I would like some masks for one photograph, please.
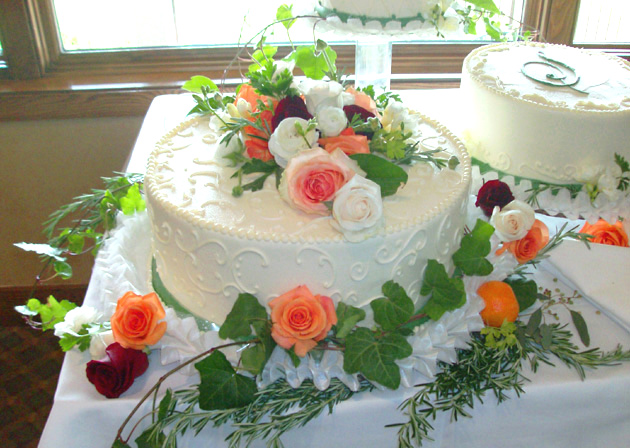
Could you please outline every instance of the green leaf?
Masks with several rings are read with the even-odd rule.
[[[236,340],[246,338],[252,335],[252,325],[258,330],[257,333],[267,326],[268,317],[266,309],[261,305],[256,297],[250,294],[244,293],[239,295],[233,307],[219,331],[219,336],[223,339],[231,339]]]
[[[344,370],[351,374],[360,372],[368,379],[391,389],[397,389],[400,384],[400,372],[395,360],[405,358],[411,355],[412,348],[403,336],[395,333],[388,334],[381,338],[377,339],[372,331],[364,327],[359,327],[346,338],[346,349],[344,355]]]
[[[497,41],[501,40],[501,32],[496,23],[492,22],[488,17],[483,17],[484,20],[486,32],[493,40]]]
[[[373,154],[354,154],[349,157],[356,161],[361,169],[366,172],[366,178],[378,184],[381,188],[381,196],[384,197],[395,194],[401,186],[407,182],[408,176],[404,169],[388,160]]]
[[[47,244],[38,244],[22,242],[20,243],[15,243],[14,245],[22,250],[35,252],[38,254],[47,256],[59,261],[64,261],[67,259],[61,256],[63,252],[63,250],[57,247],[52,246]]]
[[[570,310],[571,317],[574,325],[578,332],[578,334],[582,342],[586,346],[590,346],[590,337],[587,326],[586,322],[583,317],[580,313],[573,310]]]
[[[276,21],[283,21],[282,24],[288,31],[291,27],[296,21],[296,19],[290,20],[293,18],[292,5],[283,4],[277,9],[276,16]]]
[[[530,318],[526,327],[526,332],[529,336],[533,336],[538,329],[542,321],[542,310],[543,309],[539,308],[533,312]]]
[[[536,302],[538,295],[538,286],[534,280],[526,280],[522,278],[508,278],[503,281],[509,285],[510,285],[516,297],[519,304],[520,313],[530,307]]]
[[[255,375],[261,373],[267,361],[268,357],[264,345],[259,343],[255,343],[248,347],[241,352],[241,365],[243,369]]]
[[[493,271],[493,266],[485,257],[489,254],[491,249],[490,238],[494,232],[494,228],[489,224],[479,219],[476,224],[473,230],[462,238],[459,249],[453,255],[453,261],[456,267],[460,268],[464,274],[471,276],[473,275],[484,276],[488,275]]]
[[[131,446],[124,442],[119,439],[116,439],[112,445],[112,448],[132,448]]]
[[[154,433],[151,428],[148,428],[135,439],[135,443],[137,444],[137,448],[162,448],[166,438],[165,434],[162,432]]]
[[[336,333],[335,333],[338,338],[345,338],[350,333],[357,323],[365,319],[366,314],[364,310],[348,305],[342,302],[339,302],[336,312],[337,316]]]
[[[422,286],[420,293],[425,296],[431,295],[429,299],[421,309],[421,312],[428,315],[431,319],[435,321],[439,320],[445,312],[454,310],[464,305],[466,301],[466,294],[463,282],[460,278],[449,278],[443,265],[432,259],[428,261]]]
[[[55,270],[56,274],[65,279],[71,278],[73,273],[73,272],[72,268],[70,264],[64,261],[55,261],[53,264],[54,272]]]
[[[168,414],[171,407],[173,396],[172,390],[169,388],[160,402],[158,408],[158,412],[157,416],[158,420],[163,420]]]
[[[500,10],[496,5],[493,0],[465,0],[466,2],[471,4],[475,6],[480,9],[489,11],[496,14],[501,14]]]
[[[316,80],[320,80],[325,76],[327,72],[334,70],[334,66],[336,60],[336,54],[330,47],[326,47],[324,51],[318,52],[315,46],[300,46],[285,59],[296,61],[295,62],[297,67],[301,69],[307,77]],[[330,67],[327,60],[333,65],[333,67]]]
[[[126,215],[132,215],[137,212],[145,211],[146,206],[145,202],[140,193],[139,184],[135,183],[128,189],[125,196],[120,199],[120,203],[122,212]]]
[[[412,301],[408,296],[403,288],[393,281],[389,281],[383,285],[382,290],[385,297],[373,300],[370,305],[374,313],[374,321],[378,324],[386,331],[391,331],[408,321],[413,314],[414,310],[414,306]]]
[[[252,55],[252,58],[255,62],[248,67],[248,72],[253,72],[264,66],[265,61],[273,60],[273,56],[277,53],[277,47],[273,46],[263,46],[261,50],[261,48],[256,49]]]
[[[295,353],[295,346],[293,346],[288,350],[286,350],[287,353],[291,359],[291,360],[293,364],[296,369],[301,364],[301,360],[299,356]]]
[[[541,345],[545,350],[549,350],[551,345],[552,339],[552,335],[553,335],[551,326],[547,324],[543,324],[538,328],[540,328],[541,336]]]
[[[195,93],[202,93],[202,87],[207,87],[211,91],[216,91],[219,89],[216,85],[211,79],[204,76],[193,76],[190,80],[186,81],[182,87],[182,89]]]
[[[195,368],[199,371],[201,380],[199,387],[199,407],[203,410],[227,409],[241,407],[250,403],[254,400],[257,390],[255,380],[236,373],[232,366],[221,351],[215,350],[212,354],[195,364]]]

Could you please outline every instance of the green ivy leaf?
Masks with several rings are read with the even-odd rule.
[[[413,302],[408,296],[403,288],[393,281],[389,281],[383,285],[382,291],[385,297],[373,300],[370,305],[374,313],[374,321],[378,324],[386,331],[391,331],[408,321],[413,314],[414,308]]]
[[[539,308],[532,313],[526,327],[526,334],[533,336],[538,329],[542,321],[542,310],[543,309]]]
[[[427,314],[431,319],[435,321],[439,320],[445,312],[454,310],[465,304],[466,298],[466,294],[463,282],[460,278],[449,278],[444,266],[431,258],[428,262],[422,287],[420,293],[425,296],[431,295],[429,299],[421,309],[421,313]]]
[[[335,333],[338,338],[345,338],[350,333],[357,323],[365,319],[366,314],[364,310],[348,305],[342,302],[339,302],[336,312],[337,316],[336,332]]]
[[[248,67],[248,72],[253,72],[264,66],[265,61],[273,60],[273,56],[277,53],[277,47],[271,46],[264,46],[261,48],[256,49],[252,55],[252,58],[255,62]]]
[[[238,297],[233,307],[219,331],[219,336],[223,339],[231,339],[236,340],[246,338],[252,335],[252,326],[261,329],[261,325],[265,326],[268,319],[266,308],[261,305],[256,297],[247,293],[241,293]]]
[[[236,408],[244,406],[250,403],[254,400],[257,390],[255,380],[236,373],[232,366],[221,351],[215,350],[212,354],[195,364],[195,368],[199,371],[201,380],[199,386],[199,407],[203,410],[211,410]]]
[[[407,182],[408,176],[404,169],[390,161],[373,154],[354,154],[349,157],[356,161],[361,169],[366,172],[366,178],[378,184],[381,188],[381,196],[384,197],[395,194],[401,186]]]
[[[405,358],[411,355],[413,349],[402,335],[394,333],[389,334],[377,339],[374,332],[364,327],[359,327],[346,338],[346,347],[344,355],[344,370],[351,374],[360,372],[368,379],[391,389],[397,389],[400,384],[400,372],[395,360]]]
[[[140,434],[135,440],[137,448],[162,448],[166,439],[164,432],[155,433],[149,428]]]
[[[165,419],[170,412],[173,402],[173,394],[171,389],[169,388],[160,402],[158,408],[158,413],[157,417],[159,421]]]
[[[490,238],[494,232],[494,228],[489,224],[479,219],[476,224],[473,230],[462,238],[460,248],[454,253],[452,258],[455,266],[461,269],[463,273],[470,276],[474,275],[483,276],[489,275],[493,270],[493,266],[485,257],[489,254],[491,249]]]
[[[291,27],[296,21],[297,19],[289,20],[293,18],[292,5],[283,4],[277,9],[276,16],[276,21],[283,21],[282,24],[288,31]]]
[[[33,298],[28,300],[26,306],[30,311],[36,313],[35,315],[39,315],[42,323],[42,331],[54,328],[55,324],[63,321],[65,316],[68,311],[76,307],[77,305],[67,300],[63,300],[59,302],[52,295],[48,297],[46,304],[42,304],[39,300]]]
[[[182,87],[182,89],[195,93],[202,93],[202,87],[206,87],[210,91],[217,91],[219,90],[215,83],[209,78],[204,76],[193,76],[190,80],[186,81]]]
[[[511,286],[519,304],[519,309],[521,312],[529,308],[536,302],[538,295],[538,286],[534,280],[526,280],[522,278],[508,278],[503,281]]]
[[[112,445],[112,448],[132,448],[131,446],[124,442],[119,439],[116,439]]]
[[[590,336],[588,330],[587,324],[583,317],[580,313],[570,309],[570,312],[573,323],[577,330],[580,338],[582,342],[585,346],[590,346]]]
[[[480,9],[489,11],[496,14],[500,14],[500,10],[496,5],[493,0],[465,0],[466,2],[471,4],[475,6]]]
[[[318,52],[315,46],[300,46],[285,59],[290,60],[294,60],[297,67],[301,69],[307,77],[316,80],[321,80],[333,67],[329,67],[326,57],[334,67],[337,55],[330,47],[326,47],[323,51]]]
[[[132,215],[137,212],[145,211],[146,206],[145,202],[140,192],[139,188],[139,184],[135,183],[131,187],[127,189],[126,195],[120,199],[120,203],[122,212],[126,215]]]
[[[53,267],[56,274],[65,279],[71,278],[73,273],[73,271],[71,265],[65,261],[56,261],[53,263]]]

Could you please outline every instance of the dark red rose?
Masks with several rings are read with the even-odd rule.
[[[88,380],[95,385],[98,392],[108,398],[117,398],[131,386],[136,378],[144,373],[147,369],[149,364],[147,354],[139,350],[123,348],[119,343],[115,342],[106,348],[106,358],[99,360],[93,360],[87,363],[86,372]]]
[[[500,180],[491,180],[484,183],[477,195],[476,206],[481,208],[486,216],[490,217],[495,206],[503,207],[515,199],[508,185]]]
[[[280,122],[286,118],[292,117],[296,117],[308,120],[312,119],[313,117],[308,111],[304,100],[298,96],[287,96],[278,103],[275,109],[271,124],[272,122],[272,133],[276,129]]]
[[[350,124],[355,114],[356,115],[360,115],[362,122],[366,122],[368,118],[372,118],[376,116],[373,113],[362,107],[355,105],[347,105],[343,107],[343,109]]]

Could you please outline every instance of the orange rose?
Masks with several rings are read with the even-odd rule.
[[[629,247],[629,241],[628,236],[624,230],[622,224],[619,220],[613,225],[602,219],[600,219],[594,224],[590,224],[586,222],[580,232],[580,233],[592,235],[593,237],[588,240],[594,243],[612,245],[616,246]]]
[[[549,241],[549,232],[547,227],[543,222],[536,220],[526,235],[522,239],[503,243],[503,246],[496,252],[498,256],[506,250],[507,250],[514,255],[518,262],[522,264],[535,258],[538,253]]]
[[[142,350],[148,345],[152,345],[158,342],[160,338],[164,335],[167,326],[166,322],[157,322],[165,317],[165,311],[159,299],[155,293],[151,293],[144,296],[140,296],[132,292],[128,292],[118,300],[115,312],[111,319],[111,325],[113,334],[116,341],[125,348],[129,348],[138,350]]]
[[[327,152],[331,153],[336,149],[340,149],[347,155],[360,154],[368,154],[370,151],[367,136],[363,135],[340,135],[335,137],[320,138],[318,141],[321,147],[323,147]]]
[[[279,346],[286,349],[293,347],[297,356],[303,357],[316,346],[317,342],[325,338],[333,325],[337,323],[337,318],[333,302],[329,297],[317,295],[314,296],[306,286],[302,285],[270,301],[272,328],[272,337]]]
[[[257,158],[263,161],[268,161],[273,159],[273,156],[268,148],[268,142],[270,134],[272,115],[273,117],[273,112],[269,110],[264,110],[259,115],[262,126],[264,130],[262,131],[252,126],[246,126],[242,129],[245,135],[245,140],[244,142],[249,158]]]

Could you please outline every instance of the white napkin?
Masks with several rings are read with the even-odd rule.
[[[557,272],[559,279],[569,285],[573,284],[581,294],[609,317],[630,332],[630,249],[621,247],[599,244],[590,244],[590,249],[582,242],[570,240],[566,240],[552,251],[548,261]]]

